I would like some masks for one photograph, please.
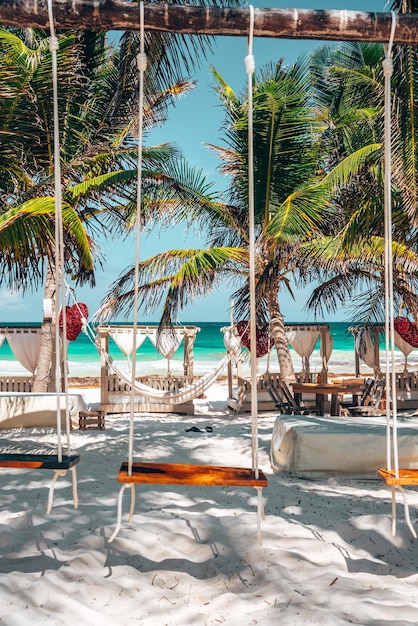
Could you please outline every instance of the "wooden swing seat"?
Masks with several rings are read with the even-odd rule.
[[[399,469],[397,477],[394,469],[378,469],[377,474],[386,484],[391,486],[392,496],[392,535],[395,536],[396,532],[396,505],[395,492],[397,488],[403,495],[405,518],[408,527],[413,537],[417,539],[417,535],[410,518],[407,498],[407,494],[403,487],[406,486],[418,486],[418,469]]]
[[[393,469],[389,470],[385,469],[377,469],[377,475],[388,485],[400,486],[405,485],[418,485],[418,469],[399,469],[398,474],[400,475],[397,477]]]
[[[61,462],[58,461],[58,457],[56,455],[44,454],[23,454],[17,453],[13,454],[5,453],[0,453],[0,467],[5,467],[25,469],[40,469],[63,470],[69,470],[80,462],[80,455],[63,455]]]
[[[259,470],[259,477],[257,478],[253,469],[207,465],[148,463],[134,462],[132,468],[132,475],[128,475],[128,463],[123,461],[118,476],[118,482],[130,484],[178,484],[208,486],[234,486],[267,487],[268,483],[267,479],[263,472]]]
[[[28,469],[32,470],[39,469],[44,469],[53,470],[54,474],[50,487],[49,492],[47,508],[47,514],[50,513],[53,505],[54,489],[56,482],[60,476],[64,476],[70,470],[72,477],[72,485],[74,508],[78,509],[78,499],[76,473],[76,466],[80,461],[80,455],[63,455],[60,462],[57,455],[53,454],[0,453],[0,468],[7,468]]]
[[[122,499],[125,488],[129,487],[131,492],[131,501],[129,517],[129,523],[133,519],[135,504],[135,484],[187,485],[206,486],[231,486],[254,487],[258,489],[259,507],[259,517],[263,516],[261,494],[262,488],[268,486],[268,481],[263,472],[259,470],[257,479],[255,470],[248,468],[240,468],[209,465],[152,463],[133,462],[132,467],[132,473],[128,474],[128,462],[124,461],[121,465],[118,475],[118,482],[123,483],[120,489],[118,500],[118,510],[116,527],[108,542],[111,543],[119,532],[121,526],[122,510]]]

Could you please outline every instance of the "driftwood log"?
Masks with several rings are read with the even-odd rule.
[[[364,12],[345,10],[318,10],[255,8],[254,37],[324,40],[387,42],[390,34],[391,22],[391,13]],[[145,5],[145,29],[183,34],[202,35],[246,36],[249,26],[249,10],[241,8],[226,8],[152,3]],[[112,30],[133,30],[139,27],[139,11],[137,3],[120,0],[54,0],[53,7],[55,27],[61,29]],[[48,28],[47,0],[0,0],[0,24],[4,26]],[[394,42],[414,45],[418,40],[418,14],[399,14]]]

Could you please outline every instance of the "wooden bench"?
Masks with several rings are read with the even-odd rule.
[[[130,474],[128,462],[123,462],[118,473],[118,482],[123,483],[119,493],[117,524],[114,532],[109,540],[110,543],[117,535],[120,529],[122,512],[122,498],[125,488],[129,486],[131,490],[131,503],[129,517],[129,522],[132,521],[135,505],[135,484],[162,484],[208,486],[231,486],[254,487],[258,490],[259,498],[259,510],[261,510],[261,489],[268,486],[267,478],[260,469],[256,475],[255,470],[248,468],[242,468],[208,465],[149,463],[136,462],[132,463],[132,474]]]
[[[74,508],[78,509],[78,499],[76,475],[76,466],[80,461],[80,455],[63,455],[59,461],[57,454],[40,454],[0,453],[0,468],[35,469],[46,469],[53,470],[54,475],[50,486],[47,509],[47,515],[52,510],[54,490],[55,484],[59,476],[64,476],[69,469],[72,474],[72,480]]]

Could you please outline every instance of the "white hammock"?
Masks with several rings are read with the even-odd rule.
[[[231,358],[231,354],[226,354],[215,367],[202,377],[190,385],[181,388],[181,389],[169,391],[156,389],[148,385],[136,381],[134,389],[142,396],[154,399],[170,401],[175,404],[180,404],[198,397],[208,389],[220,375],[225,366]],[[102,352],[109,366],[126,384],[132,387],[132,380],[119,368],[110,355],[106,354]]]

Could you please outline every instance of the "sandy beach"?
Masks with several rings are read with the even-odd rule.
[[[357,480],[329,475],[313,482],[273,472],[268,454],[276,413],[266,414],[259,418],[260,467],[268,477],[269,487],[263,491],[266,517],[262,524],[262,545],[257,542],[255,490],[243,488],[138,486],[135,514],[132,523],[127,523],[128,498],[125,494],[122,529],[113,542],[108,543],[116,524],[116,506],[119,487],[116,478],[120,463],[128,457],[128,416],[107,416],[105,430],[72,431],[73,450],[82,456],[77,472],[80,502],[78,510],[73,509],[69,477],[59,478],[52,514],[46,516],[46,503],[51,475],[48,471],[1,469],[2,507],[0,513],[1,542],[0,587],[0,624],[18,626],[42,623],[68,625],[79,622],[85,626],[172,625],[216,626],[220,624],[265,625],[405,625],[418,623],[418,543],[411,538],[399,504],[397,536],[391,536],[391,501],[389,489],[378,480]],[[197,402],[196,416],[144,415],[136,419],[135,457],[144,461],[208,463],[247,467],[251,465],[250,416],[232,414],[226,408],[226,386],[217,383],[207,392],[207,398]],[[56,434],[52,428],[1,431],[1,437],[19,447],[29,446],[40,451],[55,446]],[[81,389],[91,408],[98,400],[98,388]],[[417,523],[418,493],[409,496],[412,522]],[[195,425],[200,431],[189,431]]]

